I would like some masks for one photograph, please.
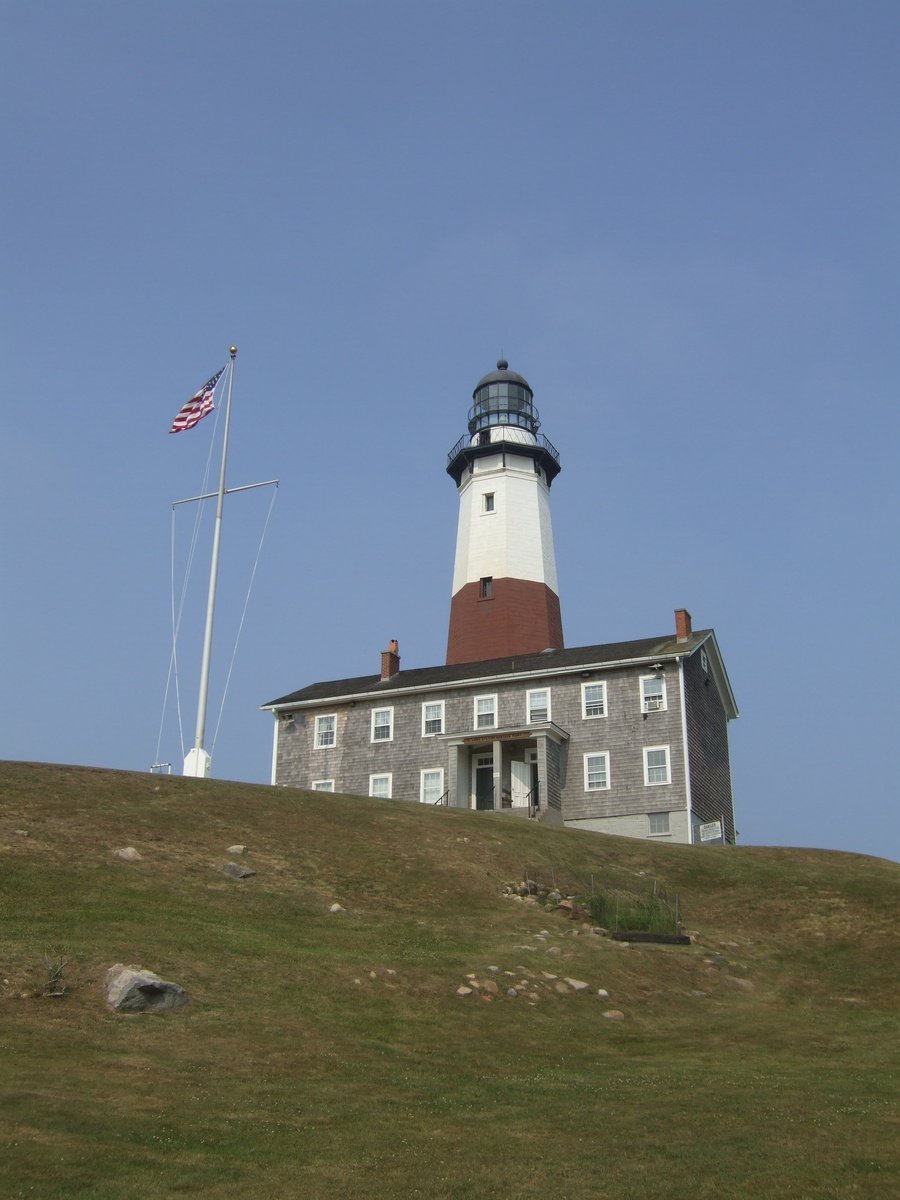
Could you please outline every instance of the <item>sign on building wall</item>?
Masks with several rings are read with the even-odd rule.
[[[720,820],[706,823],[698,825],[700,840],[702,842],[709,842],[722,839],[723,835],[722,824]]]

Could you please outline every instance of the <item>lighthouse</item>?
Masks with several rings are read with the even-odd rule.
[[[468,430],[449,453],[447,469],[459,492],[459,513],[446,664],[461,664],[564,648],[549,496],[552,483],[561,470],[558,451],[542,433],[531,387],[523,376],[511,370],[506,359],[499,359],[496,370],[484,376],[475,387],[468,416]]]

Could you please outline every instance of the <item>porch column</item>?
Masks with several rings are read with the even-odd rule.
[[[502,783],[503,779],[502,764],[502,742],[494,740],[492,744],[493,769],[493,809],[499,812],[502,808]]]

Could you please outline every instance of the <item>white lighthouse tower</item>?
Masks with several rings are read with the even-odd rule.
[[[549,499],[550,485],[561,469],[557,450],[539,431],[540,421],[529,383],[501,358],[495,371],[485,375],[476,386],[468,420],[468,431],[449,454],[447,470],[458,486],[460,505],[447,654],[447,665],[539,652],[548,648],[562,649],[563,638]]]

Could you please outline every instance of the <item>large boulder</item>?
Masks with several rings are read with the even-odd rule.
[[[126,966],[120,963],[108,969],[106,980],[106,1002],[114,1011],[131,1012],[162,1012],[178,1008],[187,1003],[188,995],[180,985],[162,979],[154,973],[139,967]]]

